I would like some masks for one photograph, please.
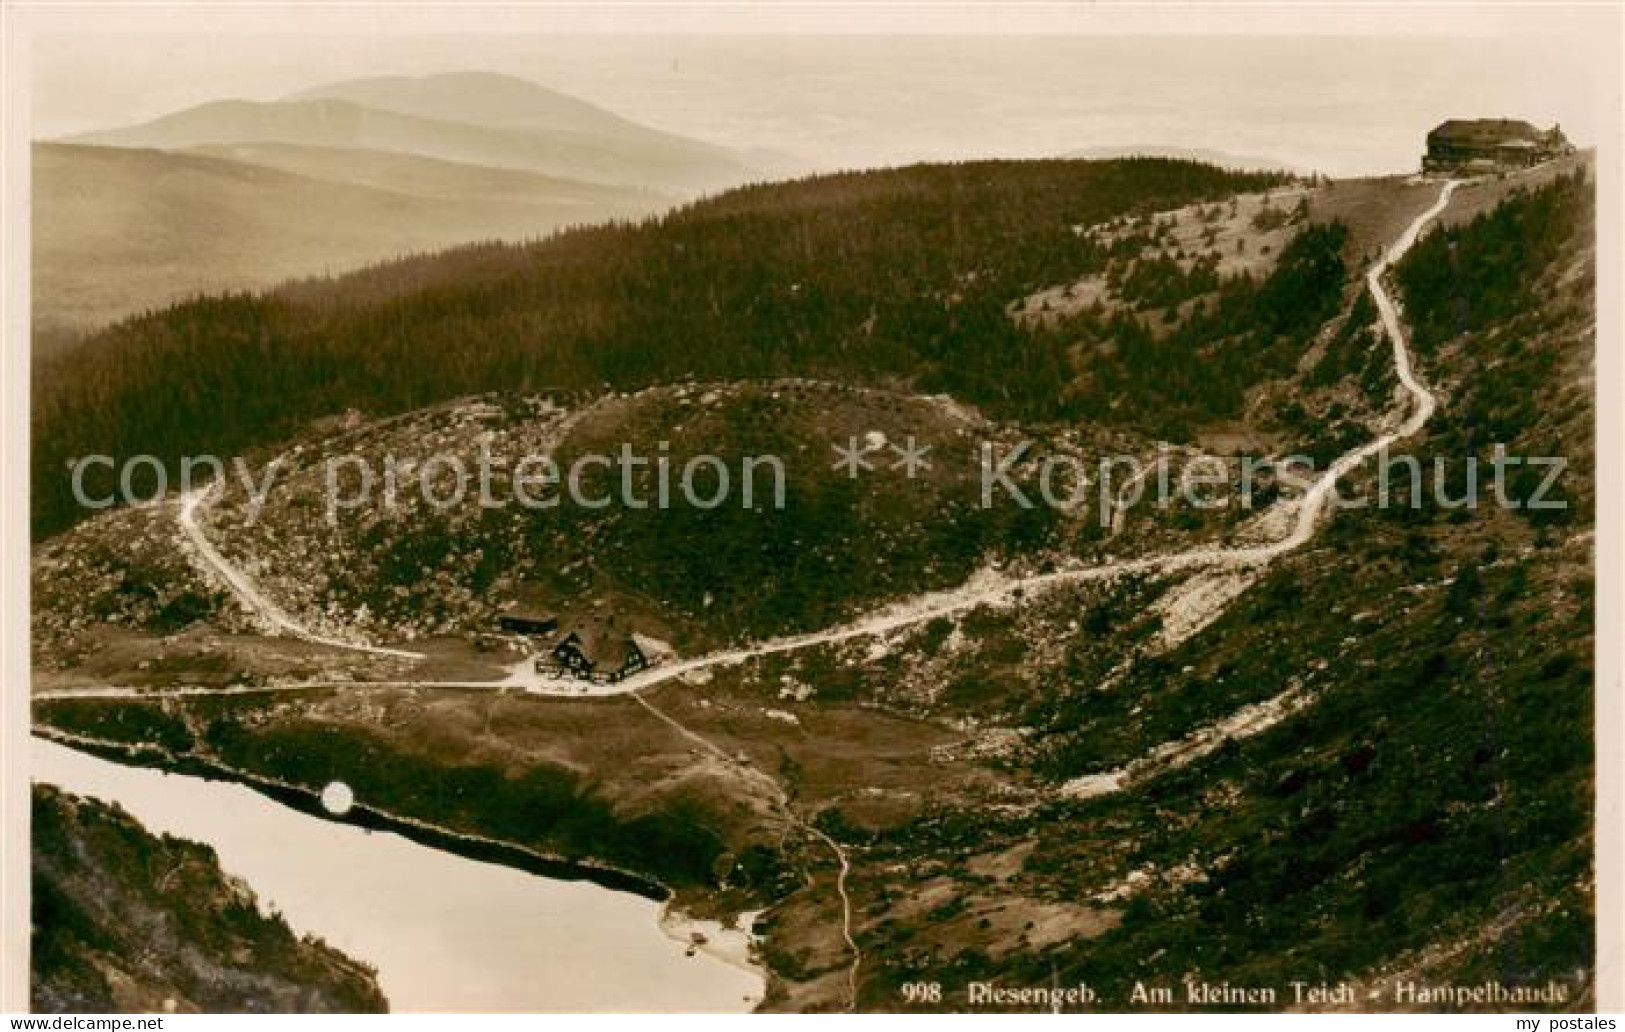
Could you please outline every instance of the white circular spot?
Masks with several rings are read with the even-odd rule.
[[[325,786],[321,793],[321,801],[324,808],[334,815],[343,815],[351,809],[354,803],[354,794],[351,788],[343,782],[335,781]]]

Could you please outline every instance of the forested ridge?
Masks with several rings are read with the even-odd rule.
[[[1192,161],[1131,159],[1107,162],[984,162],[853,173],[745,188],[643,222],[577,229],[528,245],[490,245],[386,265],[337,280],[297,284],[267,295],[206,298],[119,324],[35,368],[32,529],[39,538],[82,518],[72,499],[65,461],[85,454],[226,455],[285,439],[311,419],[353,407],[377,416],[490,390],[587,394],[684,379],[738,379],[794,374],[950,393],[1003,417],[1045,419],[1078,414],[1087,400],[1064,388],[1072,378],[1065,335],[1023,331],[1004,312],[1012,297],[1104,267],[1105,253],[1073,227],[1276,185],[1278,174],[1228,172]]]
[[[1090,310],[1062,323],[1051,332],[1062,340],[1077,339],[1104,346],[1079,372],[1082,380],[1071,389],[1075,415],[1130,424],[1161,437],[1183,442],[1202,422],[1235,418],[1243,409],[1247,389],[1263,380],[1290,374],[1322,324],[1336,315],[1345,292],[1348,271],[1341,253],[1348,230],[1336,222],[1304,228],[1283,250],[1273,273],[1262,283],[1244,275],[1217,280],[1199,263],[1178,296],[1199,298],[1190,314],[1160,332],[1139,316],[1121,311],[1108,316]],[[1155,267],[1143,261],[1137,268]]]
[[[1521,315],[1538,305],[1541,272],[1553,263],[1579,234],[1585,233],[1594,214],[1594,185],[1581,168],[1539,189],[1514,191],[1508,200],[1464,225],[1447,226],[1421,240],[1395,272],[1407,302],[1407,315],[1417,347],[1426,354],[1459,333],[1476,331]]]

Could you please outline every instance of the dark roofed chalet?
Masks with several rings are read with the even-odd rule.
[[[548,656],[537,663],[539,669],[545,665],[560,668],[576,677],[601,683],[615,683],[648,666],[648,658],[632,633],[612,618],[607,620],[589,619],[573,625],[557,638]]]
[[[1524,120],[1501,119],[1454,119],[1444,122],[1428,133],[1423,169],[1430,172],[1448,172],[1527,167],[1573,151],[1559,125],[1545,131]]]

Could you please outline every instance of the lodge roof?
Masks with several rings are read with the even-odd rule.
[[[573,635],[577,638],[579,651],[594,667],[615,670],[623,666],[635,646],[631,632],[612,618],[588,618],[563,629],[556,640],[561,645]]]
[[[1499,118],[1495,119],[1453,119],[1443,122],[1428,134],[1429,138],[1450,141],[1480,143],[1519,139],[1533,142],[1543,138],[1547,134],[1527,121],[1514,119]]]

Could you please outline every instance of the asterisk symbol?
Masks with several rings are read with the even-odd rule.
[[[873,470],[873,466],[867,457],[869,448],[856,437],[852,435],[844,448],[839,444],[831,444],[832,448],[840,458],[830,467],[836,470],[845,469],[850,479],[856,479],[861,471]]]
[[[909,435],[903,447],[892,443],[891,447],[900,457],[898,461],[892,465],[893,469],[902,468],[909,479],[913,479],[918,471],[931,468],[927,456],[932,448],[928,445],[917,445],[914,437]]]

